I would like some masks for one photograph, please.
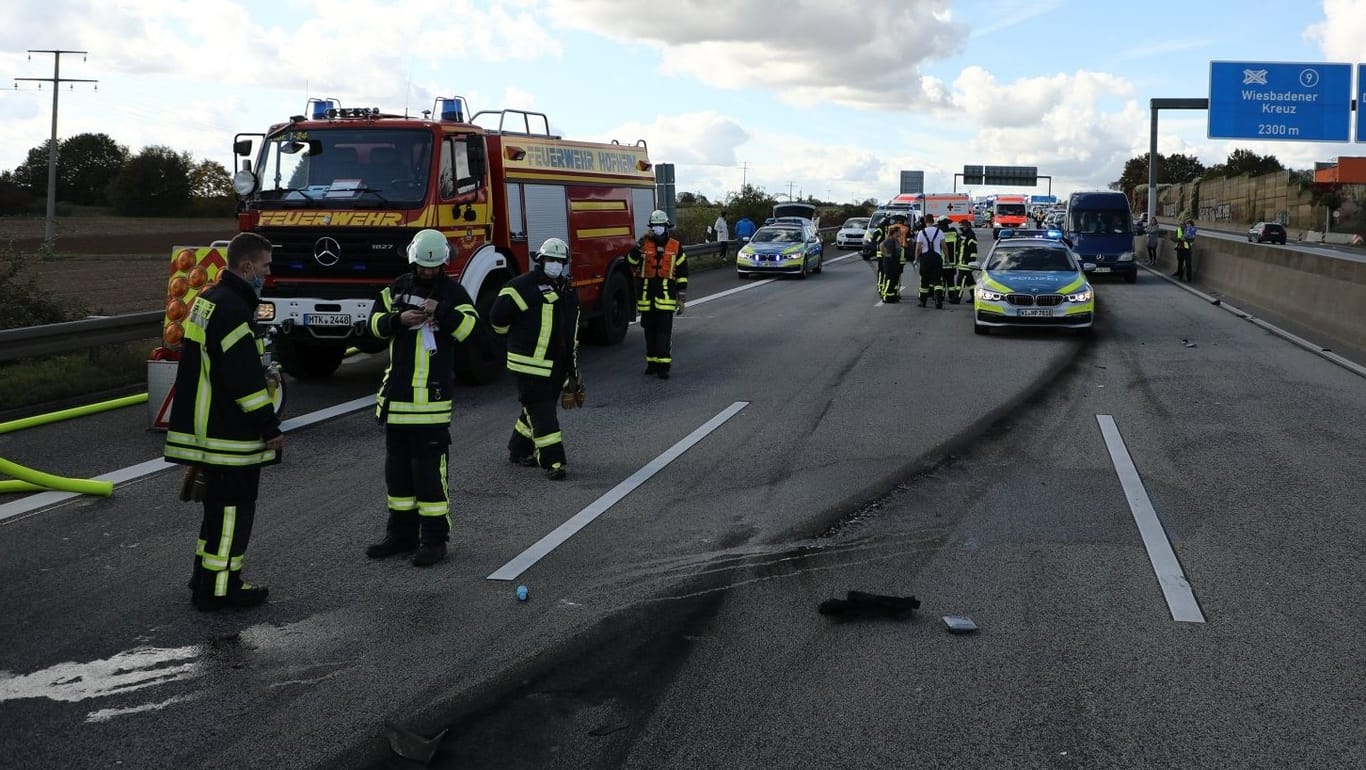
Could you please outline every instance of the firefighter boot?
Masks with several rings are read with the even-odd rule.
[[[227,609],[243,609],[258,606],[267,600],[269,589],[263,586],[252,586],[242,581],[238,573],[229,573],[227,577],[227,590],[219,596],[215,590],[221,573],[202,568],[192,598],[192,603],[200,612],[209,612]]]
[[[399,554],[411,552],[418,548],[418,524],[416,511],[398,511],[390,510],[385,536],[381,541],[367,546],[366,555],[373,559],[380,559]]]
[[[421,567],[430,566],[444,560],[447,554],[447,541],[449,537],[449,525],[448,516],[423,516],[420,527],[421,531],[420,540],[412,559],[412,565]]]

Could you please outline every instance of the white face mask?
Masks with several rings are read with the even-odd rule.
[[[543,271],[548,278],[553,279],[557,279],[563,274],[565,266],[563,262],[552,260],[544,260],[542,267]]]
[[[665,226],[659,225],[655,225],[651,227],[652,233],[657,236],[661,236],[665,234]]]

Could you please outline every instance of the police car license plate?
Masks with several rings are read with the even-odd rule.
[[[1051,317],[1054,311],[1050,308],[1026,308],[1018,310],[1021,317]]]
[[[1094,272],[1101,273],[1110,273],[1112,268],[1108,267],[1096,267]]]
[[[350,314],[332,313],[314,313],[310,314],[304,314],[304,323],[308,326],[348,326],[352,323]]]

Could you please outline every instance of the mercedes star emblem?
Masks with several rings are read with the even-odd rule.
[[[321,265],[325,267],[331,267],[339,262],[341,250],[339,242],[335,239],[331,237],[322,237],[315,242],[314,253],[315,260]]]

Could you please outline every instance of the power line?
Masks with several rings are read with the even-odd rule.
[[[87,51],[52,49],[28,49],[30,62],[34,53],[54,55],[54,72],[52,78],[14,77],[16,90],[20,81],[37,81],[40,89],[43,82],[52,83],[53,98],[48,171],[47,204],[45,231],[45,245],[48,251],[52,251],[55,241],[55,212],[56,192],[58,104],[61,83],[98,83],[98,80],[70,78],[61,78],[60,73],[60,63],[62,54],[81,54],[84,62]]]

